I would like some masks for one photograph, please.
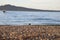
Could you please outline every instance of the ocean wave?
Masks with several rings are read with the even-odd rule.
[[[34,18],[36,19],[32,19],[36,21],[40,20],[44,20],[51,21],[60,22],[60,20],[49,18]]]

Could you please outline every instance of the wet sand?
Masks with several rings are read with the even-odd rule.
[[[56,25],[54,26],[53,24],[52,26],[50,25],[51,26],[47,25],[23,25],[17,26],[5,25],[0,25],[0,40],[60,40],[60,26]]]

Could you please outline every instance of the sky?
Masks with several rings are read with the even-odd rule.
[[[48,10],[46,9],[51,10],[60,10],[60,0],[0,0],[0,5],[11,4],[12,5],[25,7],[30,8],[41,9]]]

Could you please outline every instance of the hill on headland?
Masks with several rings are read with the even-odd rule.
[[[12,11],[44,11],[55,12],[60,12],[60,11],[56,10],[46,10],[34,9],[30,8],[20,7],[12,5],[8,5],[10,4],[6,5],[0,6],[0,10]]]
[[[32,9],[23,7],[19,7],[12,5],[2,5],[4,6],[0,6],[0,10],[4,10],[13,11],[39,11],[41,10]]]

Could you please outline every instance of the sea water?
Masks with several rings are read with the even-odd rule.
[[[27,24],[31,23],[31,25],[38,25],[51,24],[60,24],[60,12],[37,12],[29,11],[31,12],[27,11],[6,11],[4,14],[1,10],[0,13],[0,25],[29,25]]]

